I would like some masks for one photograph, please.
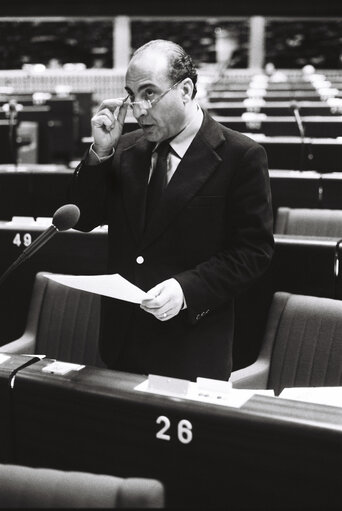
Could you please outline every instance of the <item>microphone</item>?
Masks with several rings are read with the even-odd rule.
[[[19,105],[15,99],[11,99],[8,103],[6,103],[2,106],[2,110],[4,111],[6,116],[9,120],[9,133],[8,131],[9,145],[11,150],[13,163],[17,166],[17,134],[18,114],[18,110],[22,108],[22,105]]]
[[[300,136],[303,139],[305,137],[305,133],[301,117],[298,106],[296,101],[292,101],[291,104],[291,105],[296,122]]]
[[[0,278],[0,285],[9,275],[9,274],[41,248],[42,246],[58,232],[67,230],[75,226],[78,221],[80,214],[79,208],[73,204],[66,204],[61,207],[54,213],[51,226],[42,233],[36,240],[23,250],[23,251],[20,255],[5,272]]]
[[[305,132],[301,116],[299,110],[297,102],[294,100],[292,101],[291,102],[291,108],[292,108],[295,119],[298,129],[301,140],[300,162],[300,169],[298,170],[303,170],[304,165],[305,147]]]

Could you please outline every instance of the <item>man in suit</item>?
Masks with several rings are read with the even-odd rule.
[[[88,231],[101,224],[108,224],[108,273],[118,273],[151,295],[139,305],[103,297],[100,345],[102,358],[109,368],[143,374],[157,374],[195,380],[198,376],[225,380],[229,378],[232,366],[232,346],[234,330],[234,297],[261,276],[269,265],[273,251],[273,221],[267,161],[264,149],[249,138],[219,124],[200,108],[196,100],[197,73],[192,61],[181,47],[170,41],[156,40],[146,44],[133,54],[126,73],[126,98],[104,100],[92,121],[93,145],[75,171],[72,198],[82,211],[77,229]],[[122,130],[128,107],[132,109],[141,129],[122,135]]]

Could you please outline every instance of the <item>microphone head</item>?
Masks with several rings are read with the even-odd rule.
[[[78,221],[80,216],[80,210],[76,205],[72,204],[67,204],[62,206],[54,213],[52,223],[57,229],[59,231],[64,231],[74,227]]]

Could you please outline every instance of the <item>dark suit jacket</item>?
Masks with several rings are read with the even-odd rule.
[[[122,136],[113,158],[95,167],[86,165],[84,161],[76,168],[73,183],[73,200],[80,208],[81,214],[77,229],[88,231],[101,224],[108,224],[108,273],[118,273],[146,291],[166,279],[173,277],[178,280],[184,292],[187,308],[169,321],[161,322],[135,305],[112,299],[103,299],[101,337],[100,347],[103,358],[110,368],[146,374],[158,374],[195,380],[197,376],[228,380],[231,371],[234,321],[234,297],[261,276],[270,263],[273,251],[273,219],[267,161],[264,149],[248,137],[222,126],[205,113],[202,126],[179,165],[165,192],[160,210],[144,230],[144,209],[151,153],[151,145],[138,130]]]

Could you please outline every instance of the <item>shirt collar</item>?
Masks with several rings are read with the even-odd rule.
[[[203,113],[201,109],[197,103],[194,104],[195,109],[194,114],[190,121],[180,133],[174,137],[170,143],[170,145],[175,153],[182,159],[191,143],[195,137],[201,126],[203,119]]]

